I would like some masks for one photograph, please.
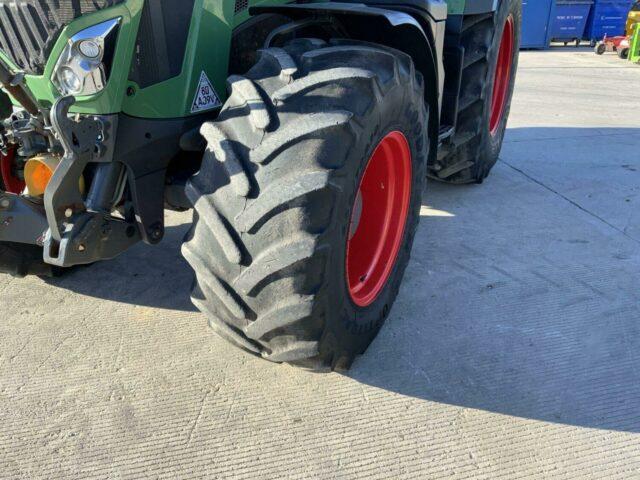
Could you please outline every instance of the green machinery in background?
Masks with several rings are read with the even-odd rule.
[[[634,33],[631,38],[629,54],[628,60],[634,63],[640,64],[640,23],[636,23],[634,26]]]

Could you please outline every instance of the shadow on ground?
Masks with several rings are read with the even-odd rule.
[[[347,375],[358,382],[425,400],[560,424],[640,433],[640,281],[640,239],[633,228],[640,222],[640,157],[629,154],[640,151],[640,129],[521,128],[509,130],[499,165],[484,185],[453,188],[432,181],[427,190],[423,217],[401,296],[387,325],[363,357],[359,358]]]
[[[615,262],[617,253],[606,236],[592,233],[583,218],[588,218],[590,189],[600,188],[609,193],[609,204],[594,198],[595,208],[615,210],[622,206],[637,209],[637,197],[628,206],[629,190],[640,184],[640,161],[615,150],[618,143],[635,144],[635,152],[640,151],[639,129],[521,128],[508,131],[502,161],[484,186],[453,187],[431,182],[425,204],[429,212],[419,231],[405,285],[389,322],[366,354],[356,361],[348,376],[359,382],[420,399],[551,422],[595,428],[640,432],[640,296],[623,292],[615,282],[602,283],[598,280],[616,275],[629,286],[640,284],[638,244]],[[179,252],[187,224],[168,228],[165,240],[157,247],[138,245],[115,260],[83,268],[61,279],[50,280],[51,285],[94,297],[163,309],[194,310],[189,300],[191,273]],[[540,168],[552,171],[558,183],[552,186],[534,182]],[[573,205],[570,196],[585,200],[585,205]],[[561,192],[564,184],[570,191],[565,199]],[[584,169],[575,168],[574,162],[584,162]]]
[[[115,259],[77,268],[59,278],[47,279],[47,283],[54,287],[65,289],[87,296],[130,304],[156,308],[189,311],[196,311],[189,298],[192,279],[192,270],[183,258],[180,252],[182,240],[188,229],[188,224],[168,226],[165,231],[165,237],[159,245],[151,246],[140,243]]]

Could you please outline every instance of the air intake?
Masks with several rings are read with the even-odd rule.
[[[236,15],[237,14],[247,9],[248,7],[248,0],[236,0],[235,3],[235,7],[234,11]]]

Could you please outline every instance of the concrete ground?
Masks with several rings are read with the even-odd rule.
[[[638,91],[640,68],[622,62],[613,55],[598,58],[587,49],[523,53],[509,130],[500,161],[485,185],[456,188],[431,183],[426,193],[423,218],[400,297],[379,337],[348,374],[316,375],[254,359],[214,336],[188,301],[190,274],[178,251],[190,215],[170,214],[167,240],[155,248],[139,245],[118,259],[76,271],[66,278],[53,280],[0,278],[0,478],[38,479],[229,478],[257,479],[495,478],[640,478],[640,97]]]

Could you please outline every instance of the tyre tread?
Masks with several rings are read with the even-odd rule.
[[[358,115],[350,97],[344,97],[344,109],[312,110],[319,107],[306,97],[308,93],[335,85],[369,91],[376,101],[392,86],[408,82],[422,99],[422,87],[408,56],[385,47],[377,48],[357,42],[332,44],[316,39],[296,39],[283,48],[261,49],[258,62],[246,75],[230,77],[231,105],[248,107],[248,114],[237,116],[223,109],[217,121],[205,123],[200,131],[208,143],[209,155],[205,155],[202,170],[188,182],[188,197],[194,206],[195,220],[183,246],[183,255],[197,273],[192,301],[210,318],[210,325],[226,339],[246,350],[273,362],[287,362],[314,370],[348,367],[359,352],[346,352],[326,338],[323,307],[315,300],[323,283],[323,264],[331,247],[321,242],[321,236],[332,227],[317,220],[341,191],[340,185],[332,181],[332,175],[343,166],[337,160],[329,165],[282,153],[309,149],[330,130],[359,142]],[[216,165],[220,165],[229,177],[228,188],[224,182],[212,190],[203,186],[216,179]],[[303,209],[312,206],[317,210],[308,224]],[[290,115],[300,107],[302,114]],[[326,67],[329,57],[334,65]]]
[[[455,133],[441,145],[435,163],[429,167],[429,177],[449,183],[480,183],[488,175],[496,160],[495,150],[491,150],[491,154],[485,153],[487,142],[485,112],[490,103],[488,88],[492,80],[490,72],[490,60],[499,47],[499,43],[496,39],[496,25],[499,14],[488,13],[479,15],[472,15],[463,19],[460,42],[464,50],[462,79]],[[499,12],[504,12],[503,8],[514,8],[511,0],[503,0]],[[509,7],[501,7],[507,3]]]

